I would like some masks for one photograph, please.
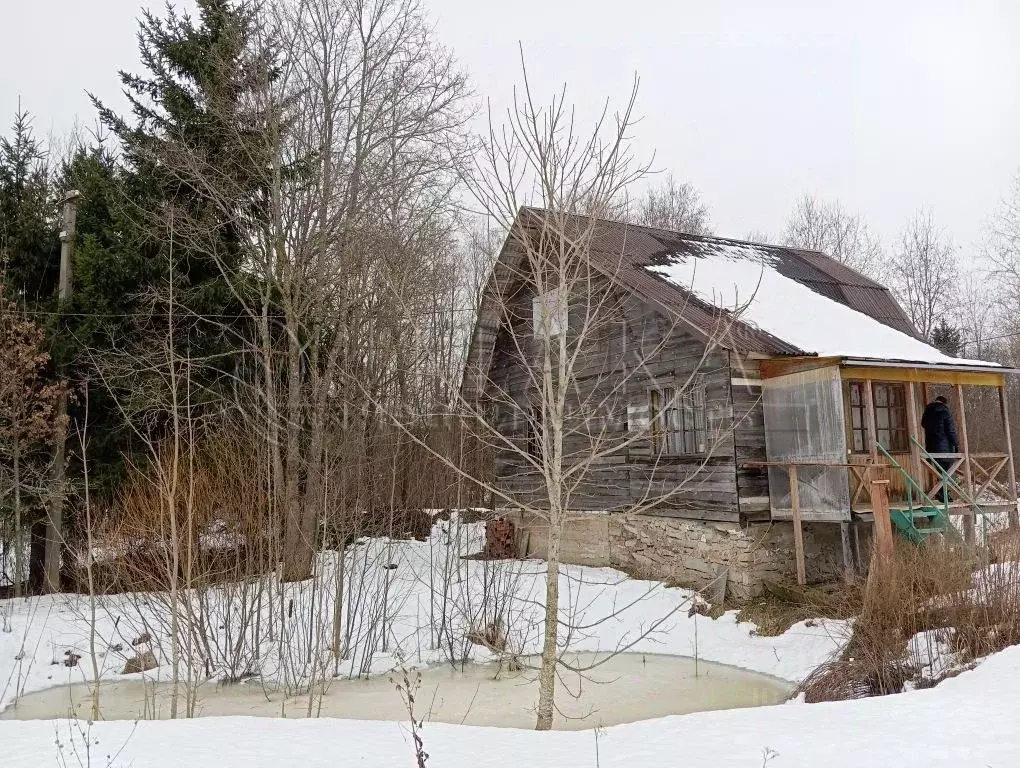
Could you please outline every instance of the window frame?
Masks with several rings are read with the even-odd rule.
[[[867,416],[867,392],[868,380],[849,380],[846,400],[849,419],[847,425],[850,454],[863,454],[871,452],[871,429],[875,429],[877,442],[891,453],[909,453],[910,447],[909,416],[905,382],[870,381],[873,400],[874,424],[869,423]]]
[[[709,452],[707,395],[704,376],[699,374],[692,379],[688,387],[678,393],[676,385],[663,385],[647,388],[648,420],[653,456],[674,458],[707,456]],[[665,403],[671,403],[671,407],[663,409]]]

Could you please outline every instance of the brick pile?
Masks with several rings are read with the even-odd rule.
[[[502,517],[486,521],[484,555],[487,559],[509,559],[517,557],[516,537],[513,522]]]

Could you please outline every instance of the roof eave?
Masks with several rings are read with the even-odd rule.
[[[848,357],[843,357],[840,364],[844,366],[904,368],[910,368],[932,370],[983,372],[1006,374],[1015,374],[1020,373],[1020,369],[1006,367],[991,363],[984,365],[977,365],[971,362],[963,362],[959,364],[947,363],[931,363],[903,360],[894,360],[882,358]]]

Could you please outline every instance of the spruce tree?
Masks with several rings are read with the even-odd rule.
[[[963,343],[962,332],[958,328],[951,326],[943,317],[935,326],[932,330],[931,344],[947,355],[952,356],[959,356]]]
[[[145,10],[138,33],[140,57],[148,72],[144,75],[120,73],[125,93],[131,105],[132,119],[118,115],[94,98],[101,120],[121,142],[125,165],[134,177],[132,185],[140,206],[151,214],[150,226],[171,227],[165,213],[172,209],[182,231],[178,271],[189,287],[200,290],[201,301],[208,310],[222,309],[225,299],[219,279],[221,268],[233,269],[242,258],[245,225],[261,197],[268,160],[260,158],[264,121],[258,110],[249,107],[248,93],[271,76],[271,64],[250,50],[257,19],[251,4],[226,0],[199,0],[197,19],[169,7],[165,20]],[[237,208],[224,211],[221,195],[209,195],[208,185],[228,185]]]
[[[128,116],[119,115],[93,97],[103,125],[119,140],[122,159],[122,183],[134,222],[137,261],[131,272],[145,274],[153,289],[149,297],[153,316],[168,305],[163,299],[172,285],[175,302],[182,305],[172,328],[159,326],[152,317],[132,336],[139,339],[146,333],[162,338],[172,335],[182,354],[196,363],[190,374],[196,381],[189,400],[193,408],[217,408],[217,399],[230,385],[230,368],[235,365],[239,343],[249,332],[242,310],[224,275],[236,273],[248,246],[247,227],[259,219],[269,161],[264,155],[265,117],[254,104],[261,103],[252,93],[273,76],[271,63],[253,49],[258,20],[252,4],[227,0],[199,0],[196,17],[169,7],[164,18],[144,11],[138,33],[140,56],[146,71],[142,74],[121,73],[120,77],[132,110]]]
[[[46,146],[33,135],[31,114],[19,108],[15,115],[10,136],[0,136],[0,272],[7,290],[30,304],[48,301],[52,294],[59,270],[59,242],[53,216],[55,210],[52,200]]]

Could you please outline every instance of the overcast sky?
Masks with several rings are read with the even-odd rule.
[[[891,248],[903,223],[920,207],[929,207],[968,257],[977,251],[984,227],[1020,166],[1020,3],[1015,0],[712,0],[583,0],[521,0],[493,3],[483,0],[423,0],[435,20],[438,38],[451,48],[473,79],[476,90],[499,110],[505,108],[519,74],[517,43],[522,42],[534,86],[547,95],[566,81],[571,98],[589,113],[607,97],[618,103],[626,98],[634,72],[640,75],[638,148],[655,156],[655,165],[693,183],[705,196],[718,234],[740,237],[753,230],[777,233],[797,196],[810,191],[860,212]],[[0,109],[6,123],[19,100],[36,115],[37,131],[63,133],[76,121],[93,121],[85,89],[115,102],[118,98],[117,68],[137,69],[135,18],[144,3],[137,0],[0,0]]]

